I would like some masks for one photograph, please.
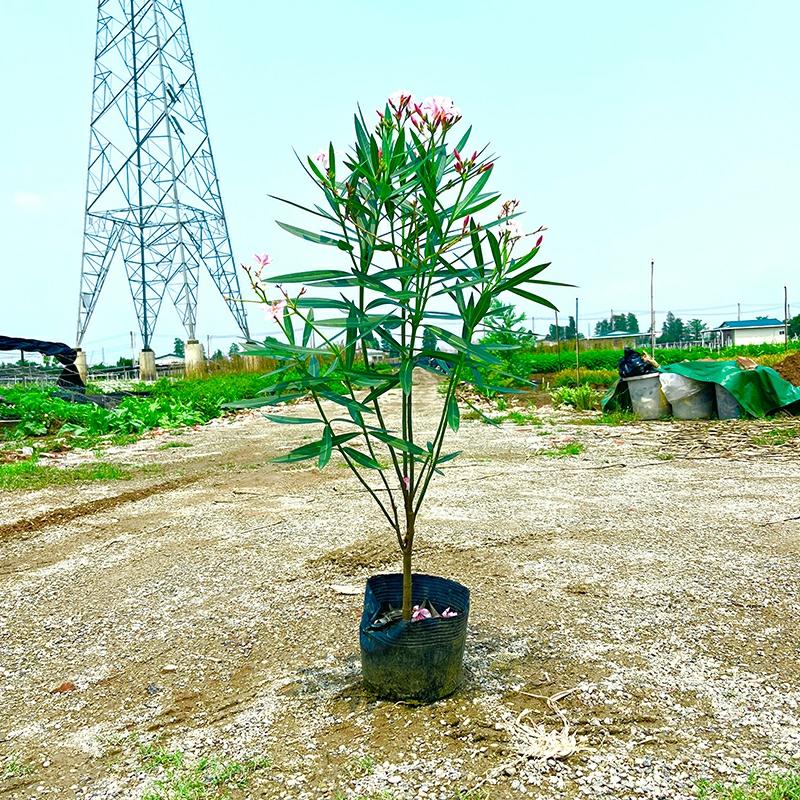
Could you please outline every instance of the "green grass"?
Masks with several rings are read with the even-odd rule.
[[[54,390],[40,387],[27,387],[4,389],[2,394],[11,406],[0,405],[0,417],[21,419],[15,428],[0,428],[0,443],[30,444],[40,450],[62,449],[66,447],[92,448],[102,444],[123,445],[135,440],[147,431],[155,428],[175,429],[204,423],[225,413],[224,404],[254,397],[269,384],[269,380],[252,373],[234,373],[203,378],[178,380],[162,379],[150,385],[142,384],[132,387],[137,391],[147,392],[147,396],[128,396],[113,410],[90,404],[73,403],[54,396]]]
[[[64,468],[38,464],[36,458],[9,464],[0,464],[0,490],[31,490],[53,486],[95,481],[128,480],[133,476],[130,471],[119,465],[101,462]]]
[[[538,454],[552,458],[561,458],[580,455],[585,450],[585,446],[579,442],[570,442],[556,449],[542,451]]]
[[[619,426],[637,422],[639,419],[633,412],[627,411],[613,411],[605,412],[598,416],[588,416],[577,418],[570,421],[574,424],[589,425],[600,425]]]
[[[732,785],[718,781],[714,782],[704,781],[699,782],[697,789],[697,797],[701,800],[800,800],[800,773],[796,771],[788,771],[783,773],[774,773],[764,774],[756,772],[751,772],[744,784]]]
[[[265,757],[240,761],[222,761],[212,758],[202,758],[190,765],[182,751],[172,751],[158,744],[139,745],[139,756],[142,766],[146,771],[159,774],[151,786],[142,796],[142,800],[209,800],[230,798],[230,791],[242,791],[248,788],[254,774],[271,766],[271,760]]]
[[[348,774],[352,777],[358,777],[370,775],[374,772],[376,761],[371,755],[367,754],[366,755],[355,757],[350,761],[347,767]]]
[[[752,436],[750,440],[752,444],[760,446],[781,446],[800,436],[800,430],[793,427],[788,427],[784,428],[774,428]]]
[[[35,768],[32,764],[26,763],[17,756],[12,755],[0,764],[0,780],[15,779],[26,777],[34,772]]]
[[[166,450],[177,448],[188,448],[194,446],[188,442],[175,441],[171,441],[160,445],[157,449],[161,451]]]

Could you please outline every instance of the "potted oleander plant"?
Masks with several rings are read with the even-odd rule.
[[[277,457],[276,462],[291,463],[314,459],[321,469],[334,458],[342,459],[374,501],[397,544],[403,571],[368,579],[360,633],[363,675],[366,686],[382,697],[428,702],[450,694],[460,683],[470,592],[456,581],[412,572],[421,509],[435,477],[460,454],[444,447],[448,432],[460,429],[459,386],[468,382],[486,390],[485,374],[497,375],[502,362],[495,351],[504,345],[481,345],[481,333],[508,309],[495,301],[506,292],[554,309],[552,303],[531,290],[534,284],[562,285],[538,277],[549,264],[534,264],[542,242],[541,228],[525,235],[518,223],[518,201],[500,202],[500,195],[489,188],[494,162],[487,150],[470,148],[471,128],[460,132],[462,114],[449,98],[433,97],[417,102],[409,92],[391,96],[371,127],[359,111],[355,116],[355,146],[340,158],[332,146],[300,163],[323,199],[314,208],[276,198],[306,212],[315,224],[307,229],[279,221],[281,229],[318,247],[318,263],[339,262],[342,266],[264,275],[270,257],[260,255],[247,270],[259,301],[265,303],[283,333],[245,351],[277,360],[279,375],[269,394],[251,404],[276,404],[310,396],[315,409],[313,416],[267,413],[274,423],[311,425],[319,432],[314,440]],[[440,378],[440,413],[435,428],[426,431],[415,410],[415,376],[419,370],[429,370]],[[374,364],[376,342],[392,355],[386,363]]]

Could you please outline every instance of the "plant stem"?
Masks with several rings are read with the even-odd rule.
[[[415,519],[415,515],[408,504],[406,511],[406,533],[405,542],[403,550],[403,619],[410,622],[412,610],[412,559]]]

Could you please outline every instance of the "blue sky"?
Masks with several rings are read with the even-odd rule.
[[[524,227],[549,226],[541,255],[554,264],[548,277],[580,285],[551,295],[567,316],[580,296],[583,332],[611,310],[637,313],[644,328],[649,304],[649,260],[655,258],[658,325],[667,309],[714,324],[734,317],[740,301],[743,318],[764,314],[782,317],[783,285],[789,284],[790,303],[800,312],[800,283],[795,242],[800,198],[800,68],[795,37],[800,25],[800,4],[789,0],[766,2],[572,3],[371,1],[273,3],[238,0],[184,0],[236,261],[248,261],[254,251],[269,251],[278,271],[315,266],[316,251],[279,230],[273,219],[286,217],[268,193],[304,200],[309,191],[291,150],[312,154],[330,140],[341,149],[350,142],[352,113],[357,102],[371,110],[396,88],[454,97],[479,141],[489,141],[500,158],[493,177],[494,187],[522,201]],[[1,333],[74,342],[82,233],[96,3],[86,0],[1,0],[0,5],[0,69],[3,76],[5,121],[0,130]],[[115,263],[84,341],[91,359],[127,354],[135,319],[121,263]],[[201,280],[198,337],[226,350],[237,327],[210,282]],[[176,316],[165,302],[153,346],[158,353],[170,350],[174,336],[184,336]],[[541,332],[551,320],[545,309],[525,307]],[[257,308],[250,325],[260,335],[271,329]]]

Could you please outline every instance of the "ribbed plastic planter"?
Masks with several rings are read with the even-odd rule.
[[[454,581],[429,575],[414,574],[412,580],[413,605],[421,605],[427,600],[440,612],[448,607],[457,612],[456,617],[427,619],[415,622],[397,621],[379,629],[372,629],[373,622],[391,608],[396,609],[402,606],[402,574],[376,575],[368,579],[360,628],[360,639],[363,680],[367,689],[381,698],[423,703],[430,703],[452,694],[460,686],[469,610],[469,589]]]

